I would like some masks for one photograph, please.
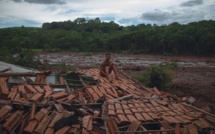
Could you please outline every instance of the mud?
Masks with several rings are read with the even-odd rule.
[[[202,57],[184,56],[170,56],[168,57],[160,55],[152,55],[140,54],[136,55],[130,54],[112,54],[112,61],[116,64],[119,69],[121,69],[129,75],[132,76],[137,75],[141,75],[141,73],[145,71],[147,66],[155,65],[161,63],[170,63],[175,60],[178,64],[178,68],[175,72],[175,75],[173,81],[173,85],[168,91],[175,94],[180,97],[187,96],[192,96],[196,99],[195,106],[199,107],[211,112],[215,112],[215,58]],[[43,62],[47,62],[50,64],[54,64],[65,63],[66,65],[70,65],[74,67],[84,68],[91,67],[99,67],[100,63],[104,60],[105,53],[97,53],[90,56],[85,56],[84,57],[85,53],[67,53],[39,53],[39,59]]]

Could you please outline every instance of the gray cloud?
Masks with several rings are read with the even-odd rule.
[[[162,22],[166,20],[171,17],[170,13],[162,11],[156,9],[154,12],[148,12],[144,13],[140,16],[140,20],[147,20],[151,21]]]
[[[186,6],[190,7],[203,4],[203,0],[192,0],[185,2],[180,5],[181,6]]]
[[[65,0],[24,0],[25,2],[39,4],[66,4]],[[18,3],[19,1],[19,3],[23,1],[21,0],[13,0],[13,1]]]
[[[182,10],[174,10],[166,11],[156,10],[152,12],[147,12],[142,14],[139,18],[140,21],[146,23],[155,23],[159,25],[164,24],[169,24],[173,22],[178,22],[184,24],[191,22],[198,21],[205,19],[205,12],[193,10],[191,9],[184,9]]]

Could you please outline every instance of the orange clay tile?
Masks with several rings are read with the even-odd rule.
[[[200,121],[206,125],[204,126],[208,126],[212,128],[213,129],[215,129],[215,126],[210,123],[205,119],[203,118],[199,118]]]
[[[152,99],[150,99],[151,104],[156,107],[157,106],[159,106],[157,102]]]
[[[62,113],[64,110],[63,106],[59,103],[60,104],[56,104],[56,102],[54,105],[56,109],[59,113]]]
[[[10,97],[11,101],[12,99],[13,101],[16,96],[17,92],[10,92],[8,96],[9,99]]]
[[[138,108],[136,109],[140,112],[144,112],[143,108]]]
[[[124,110],[124,112],[126,115],[130,114],[134,114],[128,109],[126,110]]]
[[[140,103],[139,103],[142,108],[148,107],[143,103],[144,102]]]
[[[130,108],[134,108],[134,105],[132,104],[128,104],[129,109]]]
[[[138,121],[134,116],[129,114],[130,115],[126,115],[126,116],[130,122],[137,121]]]
[[[162,94],[160,92],[155,86],[153,89],[156,95],[158,95],[158,96]]]
[[[107,125],[111,134],[115,134],[114,130],[115,131],[119,131],[119,129],[114,119],[112,117],[112,119],[107,121]]]
[[[95,91],[91,88],[87,88],[87,91],[91,94],[93,94]]]
[[[115,108],[118,109],[122,109],[121,104],[119,103],[115,103]]]
[[[191,124],[187,126],[188,130],[190,134],[199,134],[197,128],[193,125]]]
[[[8,105],[6,105],[2,107],[0,111],[0,119],[1,119],[7,115],[10,111],[12,111],[13,108],[10,106]]]
[[[12,87],[11,90],[11,92],[18,92],[18,88],[16,87]]]
[[[199,128],[203,129],[210,128],[210,126],[209,125],[204,123],[199,120],[195,120],[194,122],[193,120],[193,124]]]
[[[160,100],[156,102],[158,103],[165,106],[168,104],[166,101],[162,101]]]
[[[176,124],[175,127],[175,134],[181,134],[181,131],[180,124]]]
[[[88,116],[84,116],[83,119],[83,126],[86,130],[90,131],[88,130],[92,130],[93,127],[92,122],[92,116],[90,115],[86,115]]]
[[[108,109],[111,110],[115,110],[115,109],[114,105],[110,104],[108,104]]]
[[[21,92],[26,93],[24,86],[25,85],[19,85],[18,87],[18,91]]]
[[[116,115],[115,111],[113,110],[108,110],[108,115]]]
[[[35,101],[37,101],[42,98],[43,94],[41,93],[36,93],[33,97],[32,96],[30,100]]]
[[[105,88],[105,89],[109,95],[113,96],[114,97],[118,97],[118,95],[114,94],[111,90],[110,88]]]
[[[177,124],[178,123],[183,123],[183,122],[171,116],[168,116],[168,118],[170,118],[173,122],[173,123]]]
[[[100,98],[99,97],[97,93],[95,92],[92,94],[91,95],[93,96],[93,100],[96,101]]]
[[[20,93],[17,93],[14,99],[14,101],[19,101],[20,99]]]
[[[117,114],[117,116],[121,123],[122,122],[129,122],[129,120],[122,114]]]
[[[123,110],[119,109],[117,109],[116,112],[116,114],[124,114]]]
[[[70,128],[70,126],[66,126],[58,130],[55,134],[66,134],[66,133]]]
[[[160,105],[161,108],[165,110],[163,111],[169,111],[170,109],[168,107]]]
[[[142,122],[137,121],[133,121],[135,122],[132,122],[127,131],[137,131],[141,123]]]
[[[45,75],[41,75],[40,83],[45,83],[46,76]]]
[[[144,118],[141,114],[142,113],[136,113],[134,114],[137,120],[142,121],[146,121]]]
[[[36,89],[35,89],[30,85],[25,85],[26,88],[30,91],[34,93],[37,93]]]
[[[6,82],[4,78],[0,78],[0,87],[2,94],[8,95],[9,94],[9,90]]]
[[[73,100],[76,96],[72,94],[70,94],[67,98],[68,102],[69,101]]]
[[[48,127],[53,127],[56,122],[62,118],[63,118],[63,114],[65,113],[57,113],[52,120]]]
[[[67,96],[67,93],[63,91],[59,92],[50,96],[54,97],[56,99],[62,98]]]
[[[60,82],[60,84],[64,84],[64,79],[61,75],[59,78]]]
[[[151,109],[147,108],[142,108],[144,112],[152,112]]]
[[[191,121],[184,118],[180,116],[174,116],[174,118],[186,124],[191,123]]]
[[[45,92],[45,97],[44,95],[45,98],[52,94],[54,92],[52,91],[47,91],[49,92]]]
[[[133,112],[131,113],[137,113],[140,112],[136,109],[138,108],[131,108],[129,109]]]
[[[178,110],[171,110],[174,112],[178,114],[178,115],[182,115],[183,113]]]
[[[34,87],[37,91],[42,93],[43,92],[45,91],[39,86],[34,86]]]
[[[164,109],[163,109],[159,106],[155,107],[155,109],[157,109],[159,111],[164,111]]]
[[[43,86],[46,92],[53,91],[50,87],[49,85],[44,85],[46,86]]]
[[[36,75],[35,83],[40,83],[41,75]]]
[[[138,108],[142,106],[138,103],[134,103],[135,108]]]
[[[102,87],[100,86],[98,87],[99,89],[102,93],[106,93],[105,89]]]
[[[36,120],[31,120],[28,124],[24,129],[25,132],[29,133],[33,133],[33,132],[36,127],[38,123],[38,121]]]
[[[52,128],[47,128],[45,132],[45,134],[54,134],[54,129]]]
[[[122,108],[125,109],[129,109],[128,105],[124,104],[122,104]]]
[[[154,119],[159,119],[159,117],[155,114],[151,112],[150,112],[147,114],[151,116],[149,117],[152,117]]]
[[[8,119],[2,126],[9,132],[13,131],[12,130],[19,121],[21,120],[22,114],[17,111],[11,115]]]
[[[42,108],[39,112],[38,111],[34,117],[36,120],[40,122],[42,119],[48,112],[45,108]]]
[[[173,116],[177,115],[177,114],[171,111],[166,111],[168,114]]]
[[[49,116],[45,115],[45,116],[42,120],[38,125],[36,129],[34,130],[36,133],[40,133],[43,134],[45,131],[51,119]]]
[[[191,111],[191,110],[186,109],[183,105],[180,104],[179,107],[185,111],[185,113],[187,113]]]
[[[153,121],[153,119],[146,113],[141,113],[145,120],[146,119],[148,121]]]

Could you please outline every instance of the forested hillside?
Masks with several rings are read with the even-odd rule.
[[[88,20],[84,18],[77,18],[76,20],[72,21],[44,23],[41,28],[28,28],[23,26],[14,28],[0,28],[0,48],[3,53],[8,52],[12,54],[20,51],[24,48],[37,49],[41,49],[45,51],[62,51],[85,52],[102,52],[106,51],[113,52],[144,53],[176,55],[186,55],[209,56],[215,56],[215,20],[195,22],[184,25],[175,22],[169,25],[164,25],[160,26],[147,24],[140,24],[136,26],[131,26],[123,27],[113,22],[101,22],[99,18]]]

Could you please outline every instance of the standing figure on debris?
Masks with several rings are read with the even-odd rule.
[[[116,69],[116,65],[114,64],[110,61],[111,57],[111,54],[110,53],[106,53],[105,60],[100,66],[100,76],[106,77],[111,83],[112,79],[110,76],[110,74],[112,71],[113,70],[115,75],[115,79],[119,80],[118,74]]]

